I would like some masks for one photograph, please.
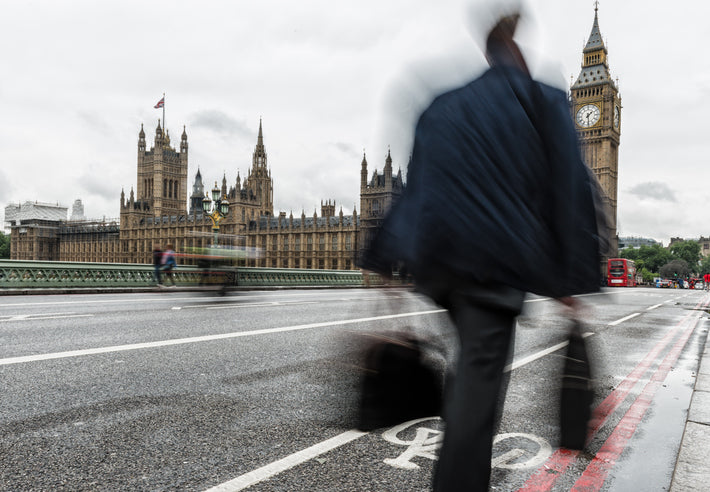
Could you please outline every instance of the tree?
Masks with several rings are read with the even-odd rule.
[[[644,245],[638,249],[632,248],[625,248],[620,253],[620,257],[630,259],[636,262],[637,270],[645,268],[651,272],[658,272],[662,266],[670,262],[673,258],[671,252],[664,248],[659,244],[655,244],[650,246]]]
[[[4,233],[0,231],[0,258],[10,258],[10,236],[5,235]]]
[[[700,260],[700,245],[698,241],[687,240],[679,242],[673,244],[670,248],[671,253],[674,259],[683,260],[686,262],[691,272],[697,272],[698,268],[698,263]]]
[[[688,265],[686,261],[677,259],[673,260],[660,268],[660,275],[665,278],[683,278],[688,276],[692,272]]]
[[[657,275],[650,271],[646,268],[642,268],[636,271],[641,274],[643,279],[644,284],[653,284],[653,279]]]
[[[705,273],[710,273],[710,256],[705,256],[701,261],[699,269],[699,273],[702,275],[707,274]]]

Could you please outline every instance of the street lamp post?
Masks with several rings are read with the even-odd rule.
[[[221,197],[221,193],[215,181],[215,186],[212,190],[212,201],[207,193],[202,201],[202,205],[204,213],[212,220],[212,230],[214,235],[213,246],[218,246],[218,234],[220,221],[227,216],[229,209],[229,203],[227,200],[226,196]]]

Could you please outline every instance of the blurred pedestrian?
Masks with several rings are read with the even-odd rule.
[[[162,263],[162,259],[163,253],[160,245],[156,243],[153,247],[153,253],[152,251],[154,270],[154,278],[157,285],[162,285],[161,278],[161,274],[160,270]]]
[[[436,492],[488,490],[493,439],[505,392],[504,368],[512,346],[516,316],[521,312],[525,291],[559,299],[573,312],[578,306],[572,295],[598,291],[600,235],[605,217],[596,210],[596,182],[582,161],[565,92],[532,80],[521,52],[513,39],[519,16],[518,12],[499,18],[487,37],[486,56],[491,68],[471,83],[437,97],[418,120],[405,192],[391,210],[360,262],[362,267],[386,274],[391,264],[403,260],[419,289],[447,308],[459,334],[460,349],[454,377],[447,384],[443,416],[446,427],[433,484]]]
[[[176,285],[173,276],[173,269],[177,266],[175,257],[175,253],[172,244],[167,244],[161,258],[161,271],[165,273],[166,277],[171,280],[170,281],[173,287]]]

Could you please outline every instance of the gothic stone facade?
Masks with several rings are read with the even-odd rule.
[[[151,263],[153,244],[172,244],[178,253],[210,245],[213,239],[211,219],[201,211],[205,191],[201,173],[197,171],[188,203],[187,187],[188,147],[186,131],[182,133],[179,150],[172,147],[169,135],[158,123],[153,146],[148,150],[143,126],[139,132],[137,166],[137,192],[131,189],[128,198],[121,191],[119,224],[81,221],[58,221],[52,223],[52,254],[40,256],[46,260],[134,263]],[[230,205],[228,215],[220,222],[219,243],[260,251],[258,255],[247,260],[247,266],[283,268],[354,269],[359,248],[363,243],[360,236],[363,223],[369,231],[381,221],[382,213],[401,192],[403,185],[400,172],[392,179],[392,160],[388,153],[383,174],[373,173],[371,183],[361,182],[361,204],[367,209],[367,217],[361,220],[355,209],[352,215],[336,214],[335,202],[321,201],[321,215],[307,216],[302,212],[299,218],[282,212],[275,216],[273,212],[273,180],[268,166],[261,121],[256,145],[252,158],[252,166],[244,180],[237,174],[236,183],[229,188],[225,175],[220,186],[215,181],[215,188]],[[14,239],[13,259],[41,259],[35,252],[23,246],[18,227],[11,227]],[[362,173],[367,176],[367,162],[363,158]]]
[[[617,244],[612,245],[612,253],[618,249],[617,233],[618,148],[620,143],[621,121],[621,110],[622,106],[617,83],[611,77],[608,61],[608,51],[604,43],[599,29],[598,16],[598,7],[595,7],[595,15],[591,33],[583,51],[583,59],[580,75],[571,87],[571,107],[578,132],[583,160],[596,176],[604,192],[611,218],[609,236],[613,238]]]

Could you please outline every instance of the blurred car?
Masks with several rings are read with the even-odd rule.
[[[673,287],[673,283],[671,280],[667,279],[661,279],[658,283],[658,287],[663,288],[671,288]]]

